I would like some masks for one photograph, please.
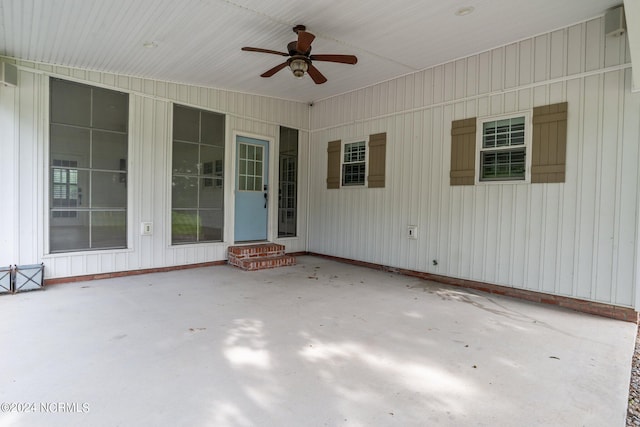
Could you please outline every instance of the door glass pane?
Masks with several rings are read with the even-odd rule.
[[[93,248],[109,248],[126,247],[127,242],[126,235],[126,212],[122,211],[93,211],[91,214],[91,239]]]
[[[93,131],[92,158],[92,167],[96,169],[119,170],[126,171],[127,147],[127,135],[118,133],[98,131]]]
[[[264,147],[240,143],[239,146],[238,173],[238,189],[242,191],[262,191],[262,187],[263,177],[262,178],[263,168],[262,161]]]

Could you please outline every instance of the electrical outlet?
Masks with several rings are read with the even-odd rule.
[[[417,238],[417,226],[413,225],[409,225],[407,228],[407,238],[409,239],[416,240]]]
[[[153,224],[150,222],[142,222],[141,225],[141,235],[152,235],[153,233]]]

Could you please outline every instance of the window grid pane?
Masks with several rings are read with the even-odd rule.
[[[514,150],[486,151],[482,152],[481,180],[521,180],[525,178],[525,159],[526,155],[524,147],[523,149]]]
[[[483,123],[483,148],[491,148],[504,147],[516,145],[524,145],[525,141],[525,118],[523,117],[518,117],[488,122]]]
[[[366,147],[364,141],[360,141],[360,142],[345,144],[344,153],[344,163],[360,162],[364,162],[365,160]]]
[[[366,166],[365,163],[353,163],[349,164],[343,164],[343,186],[358,185],[363,185],[365,181],[365,170]]]

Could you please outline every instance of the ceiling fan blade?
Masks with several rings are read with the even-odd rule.
[[[309,64],[307,72],[316,84],[322,84],[326,82],[327,80],[325,76],[314,66],[311,64]]]
[[[303,54],[307,53],[311,49],[311,44],[316,37],[312,34],[301,30],[297,32],[298,36],[298,39],[296,47],[297,51]]]
[[[274,54],[282,56],[289,56],[289,54],[287,53],[272,50],[259,48],[249,47],[242,47],[241,51],[248,51],[265,53]]]
[[[331,62],[349,64],[357,64],[357,57],[352,55],[345,55],[323,54],[318,55],[310,55],[309,59],[313,60]]]
[[[270,77],[279,71],[288,66],[288,61],[278,65],[267,71],[262,74],[261,73],[261,77]]]

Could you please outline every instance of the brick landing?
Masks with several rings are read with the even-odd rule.
[[[251,271],[287,266],[296,265],[296,260],[294,256],[285,254],[285,249],[284,245],[272,243],[266,243],[262,244],[258,244],[242,246],[230,246],[228,249],[228,261],[230,265],[236,266],[244,270]]]

